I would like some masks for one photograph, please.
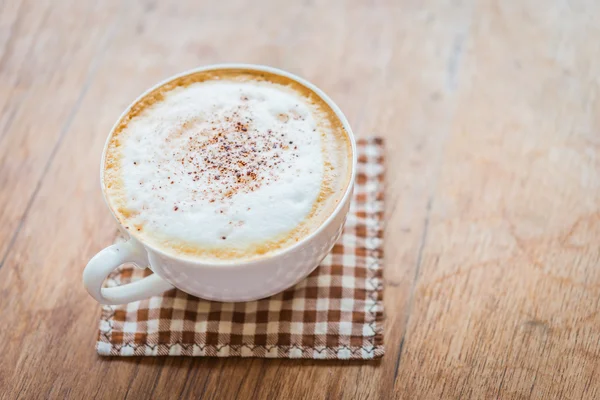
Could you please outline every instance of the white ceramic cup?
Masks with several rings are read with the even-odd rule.
[[[344,126],[352,145],[352,168],[350,182],[339,204],[321,226],[309,235],[293,245],[253,260],[213,263],[169,254],[145,242],[120,225],[121,231],[130,237],[126,242],[115,244],[102,250],[89,261],[83,273],[83,283],[90,294],[100,303],[114,305],[141,300],[161,293],[175,287],[192,295],[206,299],[220,301],[250,301],[270,296],[296,284],[313,271],[330,251],[340,236],[350,206],[356,171],[357,156],[355,139],[347,120],[337,105],[320,89],[303,79],[287,72],[267,66],[239,64],[223,64],[201,67],[169,78],[153,87],[139,97],[127,108],[114,125],[104,148],[101,164],[101,181],[104,198],[108,206],[103,181],[105,152],[114,129],[135,103],[153,90],[178,77],[205,70],[247,69],[280,75],[295,80],[317,94],[330,106]],[[140,267],[149,267],[155,274],[132,283],[116,287],[102,288],[103,282],[112,271],[124,263],[133,263]]]

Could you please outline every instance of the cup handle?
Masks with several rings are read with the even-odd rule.
[[[102,304],[111,305],[118,305],[140,300],[162,293],[175,287],[162,279],[156,273],[135,282],[111,288],[102,288],[103,282],[113,270],[125,263],[131,262],[140,267],[145,267],[149,264],[145,249],[141,246],[130,240],[129,241],[112,245],[100,251],[89,261],[83,273],[83,283],[89,294]]]

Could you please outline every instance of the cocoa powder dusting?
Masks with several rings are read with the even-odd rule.
[[[241,105],[219,122],[213,121],[210,126],[193,131],[189,130],[182,140],[184,145],[174,153],[174,158],[181,161],[182,169],[175,180],[171,175],[166,178],[169,184],[194,184],[195,199],[212,202],[230,199],[237,194],[251,192],[278,179],[278,169],[282,168],[283,154],[292,151],[284,134],[269,129],[262,131],[252,126],[252,118],[240,116],[250,111]],[[174,211],[180,209],[175,205]],[[160,163],[157,168],[162,169]]]

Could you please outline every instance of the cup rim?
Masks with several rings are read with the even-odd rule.
[[[107,197],[104,182],[104,169],[107,149],[115,130],[122,120],[136,103],[153,91],[176,79],[199,72],[228,69],[243,69],[261,72],[265,72],[286,77],[299,83],[312,91],[324,101],[333,110],[347,134],[351,144],[352,158],[351,176],[348,182],[343,196],[329,216],[312,232],[290,246],[278,249],[270,253],[247,260],[235,261],[218,259],[207,261],[198,260],[192,257],[170,253],[157,247],[137,236],[135,232],[127,230],[128,235],[146,248],[167,258],[184,261],[199,266],[237,267],[254,265],[286,254],[304,245],[324,230],[339,213],[342,208],[352,194],[356,176],[357,162],[357,149],[356,140],[346,117],[334,101],[323,91],[315,85],[301,77],[281,69],[259,64],[237,63],[222,63],[207,65],[187,70],[164,79],[146,90],[128,105],[118,118],[111,129],[104,146],[100,167],[100,179],[101,189],[104,201],[119,226],[123,227]]]

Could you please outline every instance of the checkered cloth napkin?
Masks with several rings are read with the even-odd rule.
[[[175,289],[149,299],[118,306],[103,306],[97,348],[98,354],[109,356],[141,356],[184,355],[188,356],[340,359],[372,359],[381,357],[384,353],[382,331],[383,314],[382,293],[383,188],[384,174],[382,139],[370,138],[358,141],[358,169],[354,197],[342,236],[331,252],[310,276],[290,289],[266,299],[242,303],[225,303],[202,300]],[[125,284],[151,274],[150,270],[124,266],[114,272],[107,281],[108,286]]]

